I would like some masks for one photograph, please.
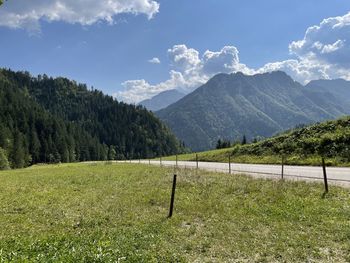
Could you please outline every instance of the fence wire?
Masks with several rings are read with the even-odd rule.
[[[219,172],[228,173],[231,171],[232,174],[238,174],[259,175],[263,175],[270,176],[274,178],[281,178],[282,174],[281,172],[274,172],[262,171],[254,170],[254,164],[250,170],[244,169],[237,169],[237,166],[242,165],[249,165],[247,164],[243,164],[231,163],[233,167],[229,168],[230,163],[216,163],[202,162],[198,162],[198,168],[203,170]],[[139,161],[133,161],[139,163],[157,165],[165,166],[169,167],[191,169],[197,169],[197,162],[189,161],[178,161],[177,167],[175,161],[167,161],[143,160]],[[324,180],[324,176],[310,176],[298,174],[293,174],[284,172],[283,177],[296,178],[314,180]],[[330,181],[342,183],[350,183],[350,179],[336,178],[332,177],[331,171],[327,171],[329,174],[327,180]],[[227,165],[227,168],[221,167],[210,167],[209,163],[210,164],[221,165]],[[312,166],[313,169],[319,169],[319,173],[322,174],[322,166]],[[284,165],[285,171],[296,166]],[[278,165],[270,165],[275,169],[277,169]],[[306,169],[311,167],[305,166]],[[349,177],[350,175],[350,167],[349,169]],[[306,171],[301,173],[308,173]]]

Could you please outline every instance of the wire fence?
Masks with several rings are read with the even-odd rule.
[[[294,179],[324,181],[326,187],[327,187],[328,181],[341,184],[346,184],[350,186],[350,168],[330,167],[326,167],[324,159],[320,166],[301,166],[285,165],[282,160],[281,164],[270,165],[256,164],[230,163],[201,162],[197,160],[195,161],[165,161],[160,158],[157,160],[144,160],[132,161],[135,162],[153,165],[157,165],[177,168],[194,169],[200,169],[217,172],[232,174],[245,174],[255,176],[266,177],[278,179]]]

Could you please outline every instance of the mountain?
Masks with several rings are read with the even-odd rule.
[[[197,151],[209,149],[214,147],[218,139],[225,139],[234,140],[241,139],[244,134],[249,139],[259,136],[268,137],[278,132],[295,126],[299,124],[305,124],[328,119],[332,119],[350,113],[350,102],[338,97],[331,93],[307,88],[295,81],[284,72],[276,71],[276,72],[260,74],[249,76],[240,73],[216,75],[205,84],[175,103],[156,113],[186,145]]]
[[[185,96],[185,94],[177,90],[173,89],[174,90],[170,90],[162,92],[155,96],[150,99],[144,100],[139,103],[139,105],[141,105],[147,108],[148,110],[153,111],[157,111],[161,109],[165,108],[171,104],[172,104],[179,100]]]
[[[14,72],[10,70],[0,69],[0,149],[5,150],[12,167],[17,168],[40,162],[67,162],[78,161],[152,157],[180,152],[182,148],[176,138],[164,124],[152,113],[142,107],[121,103],[97,90],[89,90],[86,86],[64,78],[51,78],[44,76],[33,77],[27,72]]]
[[[345,100],[350,103],[350,81],[347,81],[343,79],[335,79],[333,80],[315,80],[310,82],[305,86],[307,90],[322,92],[330,93],[331,94],[339,99]]]

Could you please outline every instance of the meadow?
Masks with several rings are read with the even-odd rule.
[[[231,175],[195,170],[177,170],[178,177],[173,218],[167,219],[174,169],[147,165],[120,163],[89,163],[33,166],[25,169],[4,171],[0,172],[0,262],[188,262],[350,262],[350,190],[332,186],[330,193],[323,197],[323,185],[316,183],[294,182],[255,179],[242,175]]]

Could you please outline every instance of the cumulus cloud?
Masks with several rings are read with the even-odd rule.
[[[154,96],[165,90],[169,90],[181,87],[186,85],[186,81],[183,77],[181,73],[173,70],[170,72],[170,76],[169,80],[153,85],[149,83],[144,79],[140,80],[133,80],[125,81],[122,85],[124,90],[114,94],[116,98],[128,103],[135,103]]]
[[[217,52],[213,52],[208,50],[204,53],[202,61],[202,72],[206,75],[211,76],[218,73],[229,73],[233,72],[240,71],[247,74],[252,74],[250,73],[254,72],[245,65],[240,63],[239,58],[239,52],[237,48],[233,46],[224,46],[221,50]]]
[[[199,52],[193,48],[189,48],[188,49],[186,45],[176,45],[169,49],[168,50],[168,54],[172,62],[172,65],[176,67],[177,69],[186,71],[195,69],[201,62],[199,58]]]
[[[257,69],[250,68],[240,62],[238,49],[233,46],[226,46],[218,51],[210,51],[208,50],[201,55],[198,51],[183,44],[174,46],[168,50],[171,66],[176,69],[177,82],[173,75],[175,71],[171,71],[169,80],[155,85],[138,85],[138,81],[132,81],[133,85],[123,85],[128,89],[115,95],[120,99],[132,101],[136,101],[151,97],[164,90],[176,88],[187,92],[192,90],[204,83],[215,74],[220,73],[231,73],[239,71],[248,74],[264,73],[279,70],[284,71],[296,80],[304,84],[315,79],[328,79],[341,78],[350,80],[350,11],[347,15],[324,19],[319,25],[315,25],[308,28],[303,39],[291,42],[289,46],[290,59],[282,61],[268,63],[262,67]]]
[[[325,19],[319,24],[308,28],[303,39],[292,42],[289,46],[290,52],[301,59],[317,60],[323,63],[334,64],[339,67],[346,68],[350,67],[350,12],[343,16],[333,17]]]
[[[325,19],[318,25],[311,26],[306,31],[304,38],[300,40],[294,41],[289,45],[290,54],[296,58],[279,62],[269,63],[257,71],[264,72],[274,70],[284,70],[298,81],[304,84],[315,79],[325,79],[342,78],[350,80],[350,12],[343,16],[333,17]]]
[[[172,48],[168,49],[168,55],[170,60],[170,64],[173,68],[170,72],[170,78],[167,80],[158,84],[152,85],[144,80],[132,80],[122,83],[124,90],[114,94],[116,98],[128,102],[138,102],[152,97],[163,91],[173,89],[178,89],[186,93],[191,91],[207,81],[213,76],[218,73],[226,72],[227,73],[241,71],[247,74],[254,73],[254,71],[250,69],[245,65],[240,63],[237,48],[233,46],[225,46],[219,51],[210,51],[208,50],[201,55],[198,51],[192,48],[188,48],[185,44],[180,45],[174,45]]]
[[[155,57],[147,61],[150,63],[153,64],[160,64],[161,62],[159,58]]]
[[[16,1],[8,1],[3,4],[0,10],[0,26],[4,26],[16,29],[19,28],[23,28],[33,32],[40,31],[40,21],[43,20],[50,22],[57,21],[62,21],[73,24],[80,24],[85,26],[94,24],[99,21],[104,21],[110,24],[114,24],[114,16],[122,13],[141,14],[145,14],[150,20],[159,10],[159,3],[152,0],[65,0],[18,0]]]

